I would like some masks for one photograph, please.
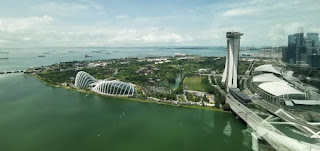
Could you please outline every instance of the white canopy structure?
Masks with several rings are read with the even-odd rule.
[[[117,96],[131,96],[134,94],[135,90],[133,84],[131,84],[119,81],[114,80],[112,81],[101,81],[91,90],[93,91],[100,94],[104,95]]]
[[[305,94],[301,92],[290,86],[287,82],[283,81],[279,81],[281,82],[268,82],[260,84],[258,87],[267,92],[275,96],[290,95],[294,94],[299,95],[303,95]]]
[[[75,86],[78,88],[87,88],[91,85],[90,84],[97,82],[97,80],[89,74],[83,71],[81,71],[77,73],[75,80]]]
[[[254,82],[258,82],[262,83],[267,82],[278,82],[285,81],[271,73],[264,73],[266,74],[262,74],[254,76],[252,80]]]
[[[320,100],[293,100],[291,101],[298,105],[320,105]]]
[[[281,73],[280,74],[280,70],[279,68],[281,67],[275,67],[271,64],[265,64],[267,65],[262,65],[254,69],[256,70],[253,71],[258,72],[267,72],[276,74],[280,75]]]
[[[130,96],[134,95],[135,92],[134,85],[130,83],[127,83],[115,80],[110,81],[104,80],[97,80],[89,74],[83,71],[81,71],[77,73],[75,80],[75,86],[78,88],[91,88],[91,90],[99,94],[113,96]]]

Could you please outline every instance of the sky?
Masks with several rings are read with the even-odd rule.
[[[297,33],[299,27],[303,27],[305,33],[310,32],[320,33],[320,0],[156,0],[58,0],[54,1],[46,0],[0,0],[0,47],[4,48],[9,47],[96,47],[115,46],[119,47],[134,46],[226,46],[226,41],[225,34],[229,31],[236,31],[244,33],[241,39],[241,46],[247,46],[257,47],[264,46],[283,46],[287,44],[287,35]]]

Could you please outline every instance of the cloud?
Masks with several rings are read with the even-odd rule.
[[[107,13],[102,11],[103,12],[99,12],[96,14],[101,15],[107,15]]]
[[[9,41],[5,40],[1,40],[0,38],[0,43],[9,43]]]
[[[13,16],[10,16],[0,18],[0,39],[1,47],[10,47],[19,46],[23,47],[46,46],[120,46],[128,44],[133,45],[211,45],[226,46],[225,32],[230,31],[238,31],[244,33],[241,40],[241,45],[246,46],[279,45],[279,39],[283,41],[282,46],[287,43],[286,39],[288,34],[292,34],[297,31],[297,27],[302,26],[305,28],[305,32],[320,32],[320,21],[316,18],[320,18],[320,13],[318,13],[320,1],[314,0],[241,0],[222,1],[204,2],[197,1],[198,5],[193,5],[194,1],[186,1],[187,6],[183,5],[171,6],[163,11],[148,12],[145,5],[138,5],[133,9],[115,8],[121,4],[126,4],[126,2],[117,3],[119,2],[110,3],[101,1],[97,2],[90,0],[76,0],[78,1],[51,2],[28,4],[21,4],[23,8],[20,10],[13,6],[2,4],[0,8],[3,12],[2,16],[8,14]],[[3,8],[5,7],[10,8],[11,12]],[[157,9],[163,7],[162,5],[157,5]],[[18,10],[14,12],[11,10]]]
[[[88,11],[87,12],[94,10],[98,12],[96,13],[100,15],[105,13],[104,8],[104,7],[100,5],[93,1],[83,1],[81,2],[63,2],[65,3],[59,2],[50,2],[44,3],[34,6],[32,6],[32,9],[39,12],[53,15],[64,16],[71,16],[79,13],[80,12]]]
[[[42,27],[44,26],[48,26],[54,22],[54,20],[52,17],[44,15],[45,16],[38,17],[38,16],[23,18],[7,18],[1,19],[0,17],[0,31],[3,32],[13,33],[14,32],[23,32],[29,30],[33,30],[31,29],[37,30]]]
[[[236,9],[232,9],[227,11],[223,13],[223,16],[229,16],[227,17],[232,16],[238,16],[251,14],[259,11],[259,9],[251,8],[238,8]]]
[[[126,19],[130,17],[127,15],[118,15],[114,18],[119,19]]]
[[[244,36],[243,36],[241,41],[242,45],[257,46],[280,46],[287,45],[287,36],[297,32],[297,28],[301,26],[305,28],[305,32],[319,32],[320,21],[315,19],[320,17],[320,15],[317,10],[320,5],[320,1],[308,0],[266,0],[242,0],[229,4],[222,4],[218,7],[222,8],[219,14],[213,17],[213,24],[212,28],[229,27],[237,27],[237,31],[244,32]]]
[[[168,32],[160,30],[163,28],[159,28],[151,27],[153,28],[137,30],[138,29],[128,29],[126,28],[117,33],[109,42],[112,43],[122,43],[124,42],[129,43],[127,42],[132,43],[131,42],[140,44],[149,43],[179,43],[184,42],[191,41],[194,39],[189,36],[183,36],[176,33],[175,33]]]

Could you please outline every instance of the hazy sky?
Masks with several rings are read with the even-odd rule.
[[[84,0],[59,0],[55,1],[43,0],[0,0],[0,47],[52,47],[75,46],[226,46],[225,32],[230,31],[239,31],[244,33],[241,42],[242,46],[267,46],[285,45],[287,40],[287,35],[297,32],[299,25],[304,27],[305,32],[316,32],[320,33],[320,0],[201,0]]]

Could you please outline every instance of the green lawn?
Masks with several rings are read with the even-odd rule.
[[[191,77],[186,77],[184,84],[184,88],[186,88],[188,90],[198,91],[205,92],[205,89],[202,84],[202,78],[199,76],[195,76]]]

